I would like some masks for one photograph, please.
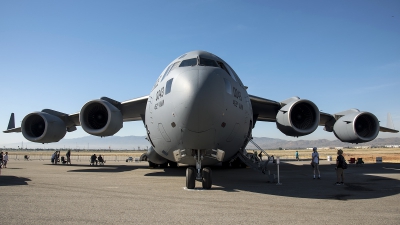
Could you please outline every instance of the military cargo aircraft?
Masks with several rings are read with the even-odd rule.
[[[295,97],[279,102],[247,94],[247,89],[233,69],[223,60],[214,54],[204,51],[191,51],[178,57],[167,66],[156,81],[149,95],[121,102],[105,97],[87,102],[78,113],[66,114],[46,108],[40,112],[33,112],[25,116],[20,127],[15,128],[14,115],[11,115],[9,126],[5,133],[21,132],[26,139],[33,142],[44,143],[58,142],[69,132],[76,130],[76,126],[81,126],[84,131],[90,134],[103,137],[116,134],[123,126],[124,121],[142,121],[147,132],[147,138],[151,145],[146,155],[150,166],[167,165],[175,167],[180,163],[189,165],[186,171],[186,188],[191,189],[195,188],[195,181],[201,181],[203,189],[210,189],[212,185],[212,171],[207,165],[229,162],[240,154],[245,154],[245,147],[252,138],[252,131],[257,121],[275,122],[279,130],[286,135],[295,137],[307,135],[315,131],[318,126],[324,126],[325,131],[332,132],[341,142],[356,143],[368,142],[375,139],[379,132],[399,132],[389,127],[382,127],[374,114],[352,109],[333,114],[321,112],[312,101]]]

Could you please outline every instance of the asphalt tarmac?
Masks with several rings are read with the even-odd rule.
[[[268,177],[249,169],[227,169],[217,166],[213,167],[213,185],[211,190],[201,190],[201,183],[196,182],[196,190],[185,190],[185,175],[186,167],[159,169],[149,169],[146,162],[107,162],[105,166],[90,166],[85,162],[76,162],[72,165],[55,165],[42,161],[15,161],[11,160],[7,168],[1,170],[0,181],[0,224],[272,224],[400,224],[400,164],[366,164],[360,168],[352,164],[345,172],[345,185],[339,186],[334,185],[336,178],[333,162],[322,161],[320,167],[322,180],[313,180],[311,167],[308,161],[282,162],[280,166],[280,185],[268,182]],[[277,174],[276,165],[270,165],[271,172]]]

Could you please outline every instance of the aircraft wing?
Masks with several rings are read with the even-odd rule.
[[[252,106],[254,117],[254,121],[276,122],[276,117],[279,110],[286,104],[284,100],[282,103],[271,100],[262,98],[257,96],[249,95]],[[319,112],[320,114],[319,126],[324,126],[326,131],[331,132],[333,131],[333,127],[336,121],[335,116],[324,112]],[[380,126],[379,129],[380,132],[385,132],[398,133],[399,131],[392,128]]]
[[[148,97],[149,96],[145,96],[143,97],[137,98],[126,101],[121,103],[121,110],[123,117],[124,122],[129,121],[134,121],[143,120],[145,114]]]
[[[276,121],[276,116],[278,112],[282,107],[283,105],[279,102],[251,95],[249,95],[252,106],[253,112],[257,117],[257,121],[277,122]],[[318,125],[323,126],[329,122],[334,121],[335,121],[335,118],[330,114],[322,112],[320,112],[320,121]]]
[[[137,98],[129,100],[122,102],[118,102],[114,100],[110,99],[106,97],[102,97],[101,99],[107,101],[116,106],[120,109],[123,117],[123,122],[132,121],[136,121],[144,119],[144,115],[145,113],[148,96]],[[62,119],[67,127],[67,131],[71,132],[76,130],[76,126],[80,126],[79,112],[71,114],[66,114],[52,110],[48,109],[44,109],[41,111],[58,117]],[[9,124],[8,129],[2,132],[7,133],[21,132],[21,127],[15,128],[15,122],[14,115],[12,112]]]
[[[400,131],[393,129],[381,126],[380,127],[380,131],[383,132],[397,133]]]
[[[10,133],[21,132],[21,127],[17,127],[17,128],[8,129],[2,132],[6,133]]]
[[[250,100],[252,105],[252,108],[254,116],[255,116],[254,121],[276,122],[276,116],[280,108],[282,107],[280,103],[275,101],[251,95],[249,95]]]

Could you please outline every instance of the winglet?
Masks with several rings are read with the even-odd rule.
[[[395,129],[390,113],[388,113],[387,122],[387,127],[384,127],[380,126],[380,131],[383,132],[398,133],[399,131]]]
[[[14,113],[11,113],[10,119],[9,122],[7,129],[8,130],[16,128],[15,127],[15,122]]]
[[[392,114],[388,113],[387,118],[387,127],[391,129],[395,129],[392,119],[391,115]]]

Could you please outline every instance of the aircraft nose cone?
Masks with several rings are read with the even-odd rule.
[[[179,76],[175,87],[180,87],[178,97],[180,100],[178,105],[176,105],[176,112],[179,117],[184,128],[196,132],[202,132],[211,129],[219,117],[223,112],[224,104],[223,89],[224,85],[223,80],[213,69],[194,69],[181,74]]]

